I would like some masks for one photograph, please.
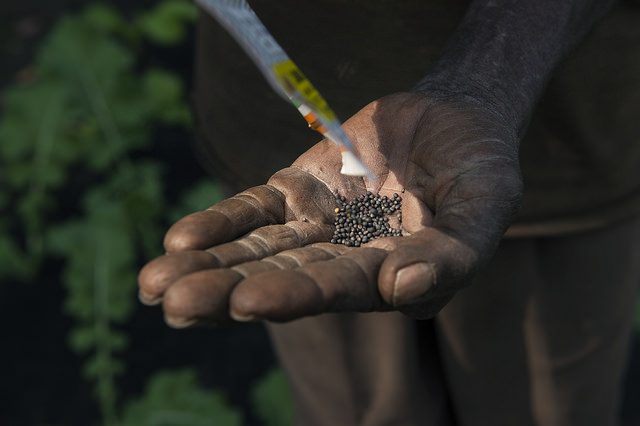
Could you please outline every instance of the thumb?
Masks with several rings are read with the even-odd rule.
[[[410,236],[399,239],[396,248],[390,252],[381,267],[378,278],[378,285],[381,296],[389,304],[415,317],[426,318],[433,316],[453,297],[457,291],[467,285],[478,267],[478,256],[476,251],[459,239],[441,229],[435,228],[426,228]]]

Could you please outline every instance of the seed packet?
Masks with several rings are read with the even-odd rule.
[[[343,130],[337,117],[324,99],[271,35],[245,0],[195,0],[203,9],[209,13],[231,34],[257,66],[273,89],[277,93],[296,107],[312,129],[316,130],[339,147],[342,157],[341,173],[346,175],[365,176],[373,179],[372,173],[354,152],[352,142]]]

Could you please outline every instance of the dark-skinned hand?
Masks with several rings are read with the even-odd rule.
[[[202,211],[183,218],[169,229],[164,242],[167,254],[147,263],[139,274],[140,300],[149,305],[162,303],[167,323],[175,327],[222,324],[234,321],[286,321],[327,312],[400,310],[416,318],[432,318],[460,289],[469,284],[475,272],[490,259],[517,208],[521,193],[516,131],[499,116],[475,101],[414,93],[400,93],[381,98],[362,109],[343,125],[360,155],[378,180],[342,175],[340,151],[334,144],[323,140],[299,157],[292,166],[276,173],[266,185],[254,187]],[[396,193],[402,194],[403,237],[383,237],[356,248],[330,243],[336,206],[335,190],[349,200],[368,191],[390,196]]]

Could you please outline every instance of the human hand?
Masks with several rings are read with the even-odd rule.
[[[501,118],[471,101],[446,99],[414,93],[401,93],[382,98],[365,107],[343,125],[359,153],[378,180],[340,175],[341,159],[337,147],[324,140],[298,158],[291,167],[277,172],[266,185],[255,187],[177,222],[164,237],[167,254],[144,266],[139,276],[140,298],[146,305],[162,303],[167,323],[175,327],[255,320],[285,321],[325,312],[399,310],[420,319],[434,316],[460,289],[470,283],[475,271],[490,259],[519,204],[521,189],[515,129],[507,125]],[[390,196],[402,191],[403,237],[380,238],[357,248],[329,243],[333,230],[337,191],[349,200],[368,191]]]

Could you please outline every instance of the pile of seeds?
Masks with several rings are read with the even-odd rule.
[[[402,230],[390,227],[389,216],[395,214],[399,223],[403,223],[401,210],[402,198],[396,193],[391,198],[368,192],[347,203],[344,196],[336,194],[338,205],[335,210],[336,214],[334,223],[335,230],[331,243],[357,247],[378,238],[392,236],[402,236]]]

